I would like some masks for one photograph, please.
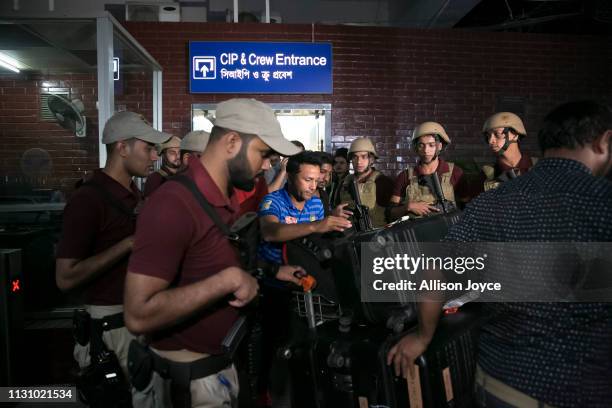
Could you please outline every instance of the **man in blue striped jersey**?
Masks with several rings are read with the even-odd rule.
[[[259,257],[271,263],[282,264],[281,249],[281,243],[300,238],[315,233],[323,233],[331,231],[343,231],[351,226],[350,221],[343,217],[337,216],[324,217],[324,206],[319,197],[315,196],[321,163],[320,157],[316,152],[306,151],[289,158],[287,165],[288,183],[284,188],[266,195],[260,205],[259,212],[261,231],[263,240],[259,248]]]

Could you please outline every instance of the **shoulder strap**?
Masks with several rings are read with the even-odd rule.
[[[452,176],[453,171],[454,167],[454,163],[452,162],[447,162],[447,163],[449,167],[448,173]]]
[[[221,220],[217,213],[198,188],[194,181],[190,178],[183,174],[179,174],[169,179],[169,181],[175,181],[181,184],[189,190],[205,212],[222,232],[225,235],[229,237],[235,235],[230,232],[229,227]]]
[[[105,188],[101,184],[91,180],[88,181],[83,183],[79,188],[86,187],[90,187],[99,193],[103,198],[106,202],[121,213],[130,217],[134,217],[134,212],[128,208],[118,199],[114,196]]]

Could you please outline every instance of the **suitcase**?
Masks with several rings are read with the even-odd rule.
[[[452,213],[394,223],[382,228],[363,232],[335,233],[320,235],[315,234],[286,243],[283,247],[283,258],[285,263],[299,265],[316,278],[318,283],[315,293],[322,296],[327,302],[338,303],[344,312],[351,313],[358,322],[369,324],[382,324],[401,332],[409,322],[414,322],[415,316],[412,306],[414,299],[403,292],[397,292],[398,298],[393,302],[361,302],[361,261],[362,244],[366,244],[369,249],[383,252],[387,250],[391,251],[390,244],[402,244],[402,249],[407,253],[417,250],[416,244],[420,242],[434,242],[441,241],[447,233],[450,226],[459,220],[460,212]]]
[[[442,318],[433,340],[428,349],[416,362],[419,367],[419,379],[410,387],[405,379],[395,376],[392,367],[386,365],[386,356],[390,348],[407,332],[395,334],[378,326],[368,326],[357,324],[346,319],[324,323],[313,330],[306,330],[298,336],[290,347],[289,358],[293,388],[293,407],[402,407],[465,408],[473,406],[472,394],[479,326],[487,319],[480,314],[480,305],[471,304],[463,307],[459,312]]]

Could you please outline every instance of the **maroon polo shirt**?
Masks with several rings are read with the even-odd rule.
[[[143,195],[148,198],[155,190],[167,180],[159,171],[155,171],[147,177],[143,192]]]
[[[116,208],[101,193],[91,186],[82,185],[73,194],[64,210],[62,235],[58,245],[56,257],[82,260],[104,251],[129,236],[134,234],[135,226],[134,219]],[[85,303],[95,305],[112,305],[123,304],[124,283],[129,253],[107,271],[85,286]],[[90,180],[103,188],[128,210],[134,211],[141,199],[141,193],[133,182],[129,190],[101,170],[96,170]]]
[[[410,185],[410,181],[407,169],[397,175],[393,189],[393,196],[399,196],[402,201],[405,197],[407,187]],[[455,164],[452,172],[450,181],[454,189],[456,198],[463,196],[463,190],[465,190],[465,185],[462,169]],[[449,171],[449,163],[439,157],[436,172],[439,176]],[[415,175],[419,176],[423,174],[420,166],[415,166]]]
[[[136,273],[160,278],[178,287],[185,286],[209,278],[225,268],[239,265],[238,255],[233,246],[203,210],[190,191],[177,182],[167,181],[147,201],[138,220],[135,242],[128,269],[132,273]],[[238,310],[228,305],[228,299],[222,299],[216,304],[201,310],[190,318],[153,336],[153,346],[161,350],[172,350],[185,349],[201,353],[218,354],[222,352],[221,342],[238,317]],[[230,225],[236,220],[240,207],[235,193],[228,200],[221,192],[199,160],[189,161],[189,167],[184,174],[193,179],[205,197],[214,208],[223,222]]]

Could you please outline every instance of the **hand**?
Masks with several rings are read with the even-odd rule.
[[[282,172],[286,172],[286,168],[289,158],[290,157],[285,157],[287,158],[282,159],[280,163],[280,171]]]
[[[342,232],[346,229],[352,226],[351,222],[344,218],[331,215],[333,216],[324,217],[324,219],[316,223],[316,232],[321,233],[325,233],[331,231],[338,231]]]
[[[435,207],[424,202],[415,202],[409,201],[406,207],[407,211],[408,211],[420,216],[428,215],[433,212],[439,212],[440,210]]]
[[[348,203],[342,203],[335,207],[332,213],[333,216],[340,217],[347,219],[353,215],[353,212],[350,211],[345,209],[345,207],[350,204]]]
[[[387,365],[391,365],[393,362],[395,374],[397,376],[401,375],[407,379],[409,375],[409,371],[413,369],[415,360],[417,358],[424,353],[430,341],[415,333],[410,333],[402,338],[399,342],[390,349],[387,355]]]
[[[222,272],[225,276],[223,278],[228,280],[230,284],[231,292],[234,298],[228,303],[232,306],[237,307],[242,307],[248,304],[257,294],[259,287],[256,279],[251,275],[240,268],[236,267],[230,267],[223,270]]]
[[[281,265],[275,277],[279,280],[293,283],[299,286],[301,278],[305,277],[307,274],[305,270],[301,266],[285,265]]]
[[[131,251],[132,251],[134,244],[134,235],[130,235],[122,240],[123,244],[125,245],[126,251],[130,252]]]

